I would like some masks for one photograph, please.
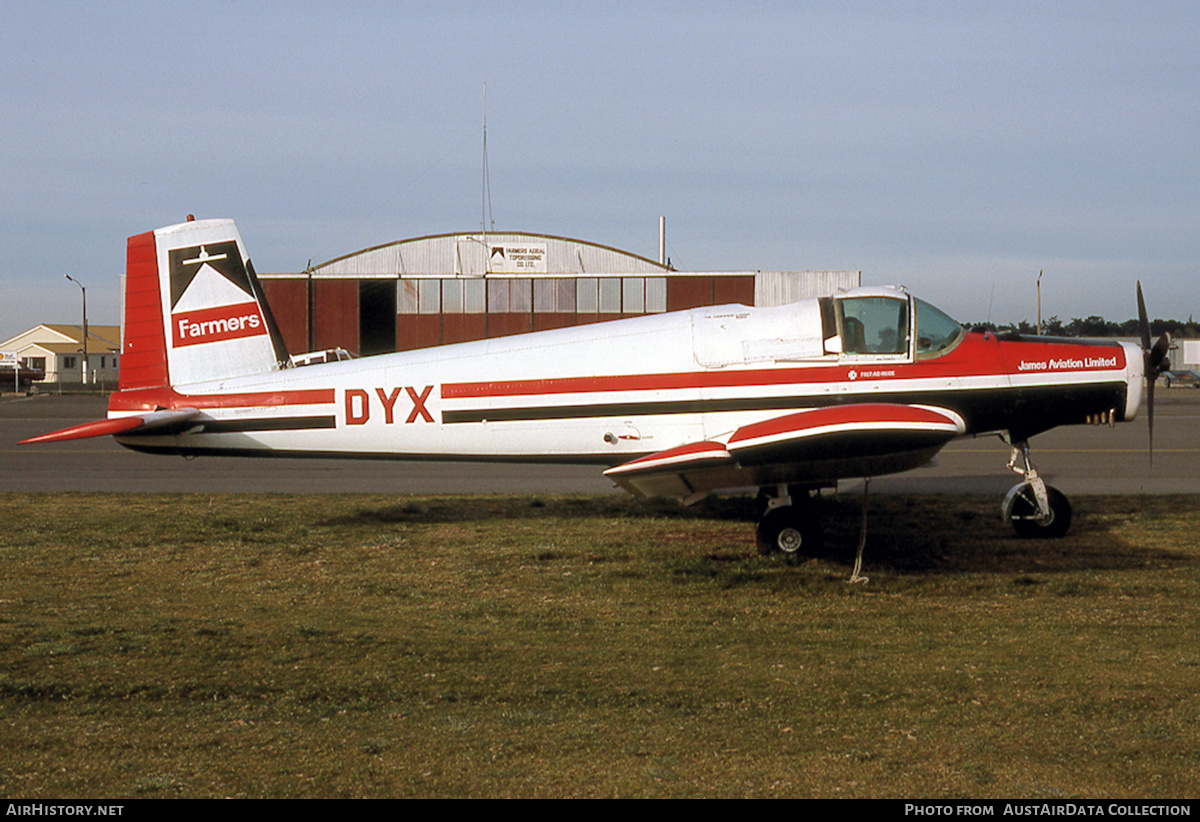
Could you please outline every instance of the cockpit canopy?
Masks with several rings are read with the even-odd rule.
[[[830,309],[840,338],[840,353],[845,356],[881,357],[887,359],[927,358],[937,356],[957,344],[964,334],[962,327],[943,312],[931,305],[910,295],[901,287],[858,289],[833,298]]]

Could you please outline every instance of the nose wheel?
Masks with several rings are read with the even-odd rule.
[[[1013,444],[1009,468],[1024,477],[1024,481],[1010,489],[1002,504],[1002,517],[1011,524],[1018,536],[1024,538],[1060,538],[1067,533],[1071,525],[1072,511],[1067,498],[1056,488],[1047,485],[1038,473],[1029,456],[1029,446],[1027,441],[1020,441]]]
[[[1002,508],[1004,519],[1010,522],[1017,535],[1023,538],[1060,538],[1066,534],[1071,524],[1072,511],[1068,500],[1059,490],[1051,486],[1045,486],[1048,510],[1044,515],[1039,506],[1036,492],[1031,483],[1021,483],[1011,489],[1006,496]]]

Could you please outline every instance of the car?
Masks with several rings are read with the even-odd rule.
[[[1165,387],[1170,388],[1174,386],[1181,387],[1186,387],[1195,389],[1200,387],[1200,374],[1195,370],[1173,370],[1164,372],[1161,377]]]

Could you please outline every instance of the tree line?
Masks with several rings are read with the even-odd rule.
[[[1042,322],[1042,334],[1046,336],[1069,337],[1140,337],[1138,319],[1130,319],[1123,322],[1108,321],[1096,314],[1085,318],[1073,318],[1065,323],[1056,315]],[[1151,337],[1156,338],[1166,331],[1174,339],[1200,338],[1200,322],[1194,321],[1190,315],[1187,321],[1164,319],[1155,319],[1150,322]],[[1023,320],[1019,322],[1000,325],[990,322],[965,325],[974,330],[991,331],[998,333],[1015,333],[1037,335],[1037,324]]]

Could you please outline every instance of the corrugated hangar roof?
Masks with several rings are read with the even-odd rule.
[[[662,274],[670,269],[652,260],[614,248],[576,239],[522,232],[479,232],[434,235],[402,240],[369,248],[333,259],[314,267],[311,272],[314,277],[350,277],[359,279],[409,277],[482,276],[489,274],[533,274],[547,276],[575,276],[591,274]]]

